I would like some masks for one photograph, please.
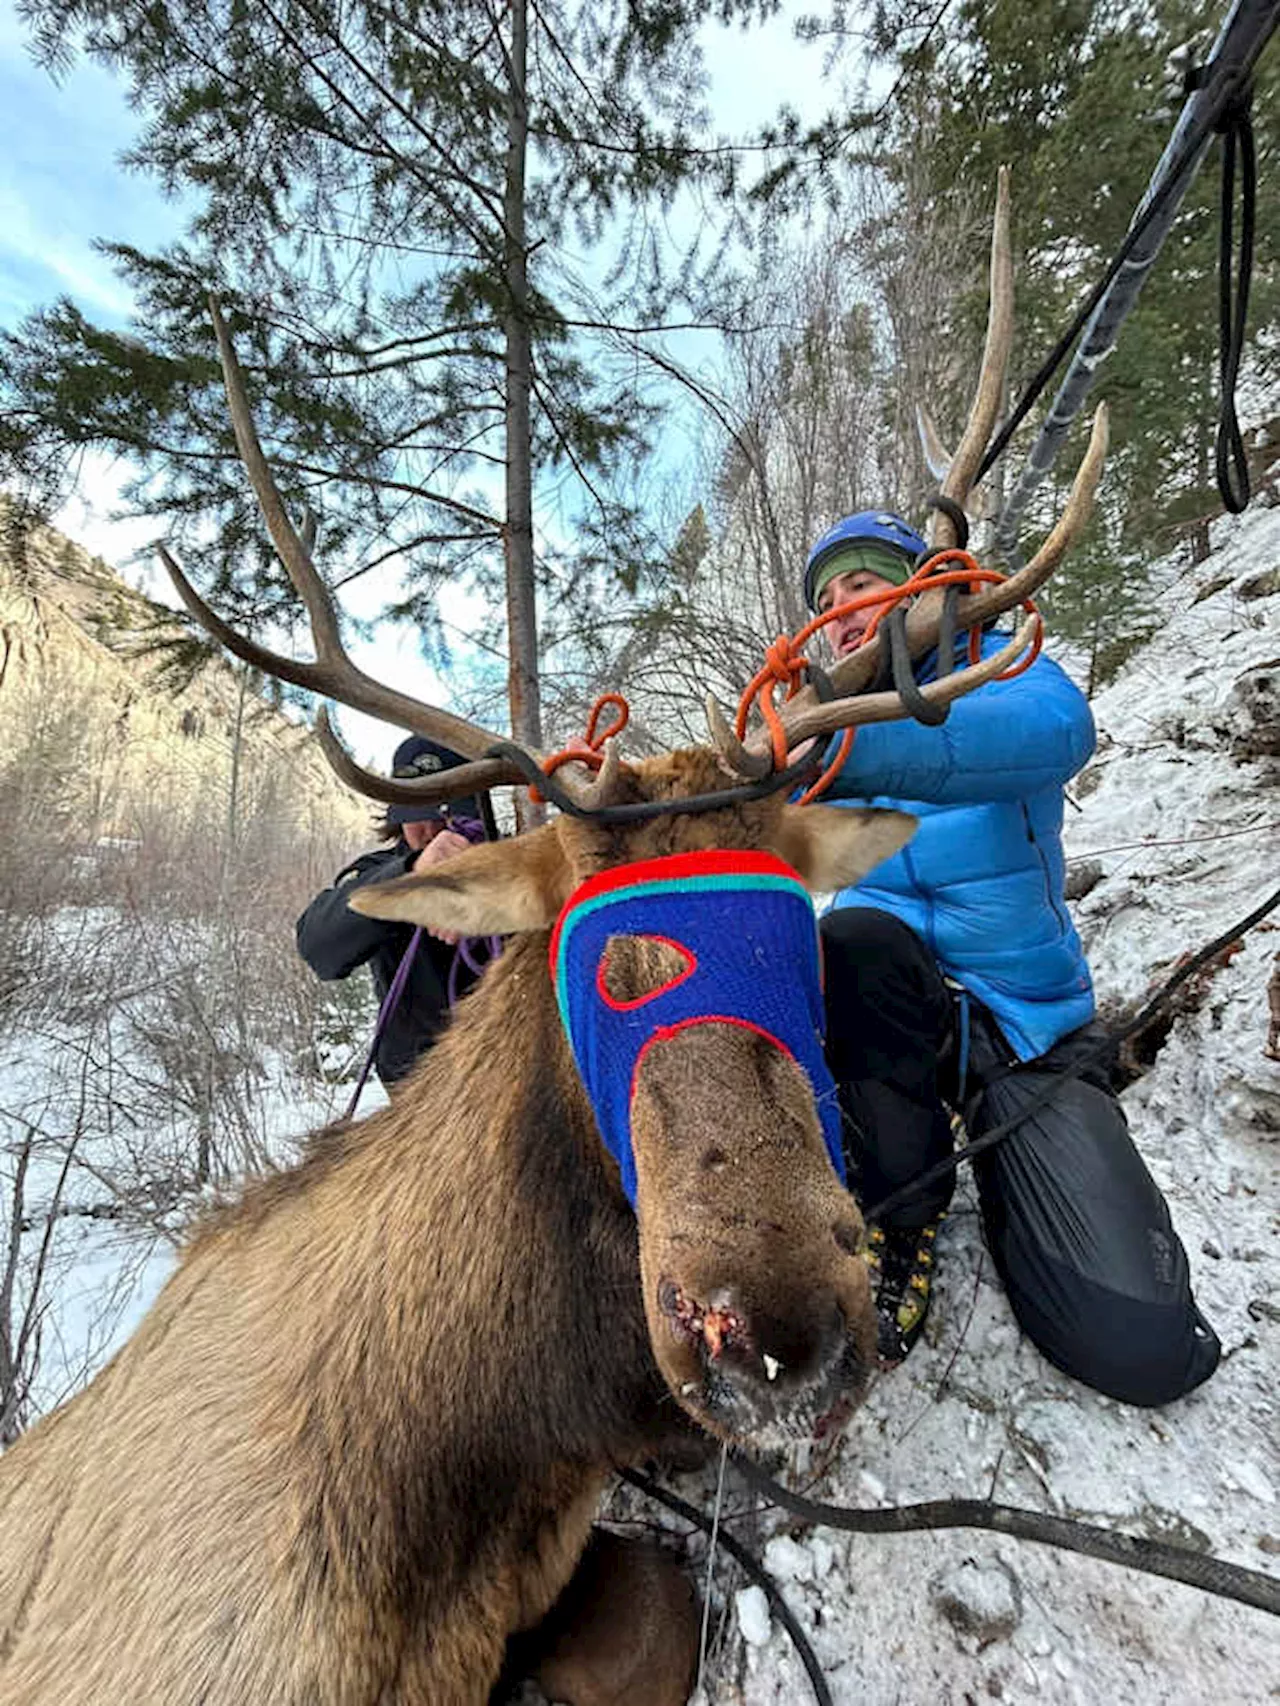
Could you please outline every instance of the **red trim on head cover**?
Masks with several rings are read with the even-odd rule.
[[[605,870],[587,879],[571,894],[558,915],[549,944],[549,960],[554,977],[560,935],[565,918],[577,906],[602,894],[648,882],[672,881],[707,875],[781,876],[805,886],[799,872],[772,853],[749,850],[710,849],[636,861]]]
[[[795,1060],[794,1053],[775,1035],[763,1027],[748,1020],[729,1015],[708,1014],[692,1016],[668,1026],[657,1028],[641,1047],[634,1064],[628,1099],[628,1104],[634,1100],[639,1071],[648,1052],[657,1043],[670,1040],[683,1031],[709,1023],[718,1023],[733,1026],[758,1035],[777,1048],[790,1059]]]

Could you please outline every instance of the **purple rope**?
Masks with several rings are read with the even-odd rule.
[[[448,1006],[453,1007],[460,995],[459,987],[461,972],[464,967],[477,977],[502,951],[502,939],[497,936],[483,937],[465,937],[460,939],[456,946],[448,977],[446,995]],[[484,957],[477,961],[474,951],[483,947]]]
[[[500,936],[484,937],[463,937],[457,943],[447,979],[446,994],[447,1005],[451,1008],[459,998],[461,974],[464,968],[476,977],[480,976],[486,966],[501,953],[502,944]],[[486,841],[485,827],[480,820],[468,817],[450,815],[446,826],[475,845]],[[485,956],[477,961],[474,950],[483,946]]]
[[[402,993],[423,934],[423,927],[415,928],[379,1011],[369,1049],[356,1085],[344,1116],[348,1120],[353,1116],[374,1061],[379,1044]]]
[[[483,823],[478,819],[462,816],[449,816],[446,820],[445,827],[462,836],[473,844],[482,843],[487,839]]]

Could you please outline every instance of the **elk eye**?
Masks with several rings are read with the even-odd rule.
[[[601,955],[597,969],[597,990],[606,1004],[616,1009],[635,1008],[684,981],[696,968],[696,958],[689,949],[668,937],[643,935],[618,935],[609,938]]]

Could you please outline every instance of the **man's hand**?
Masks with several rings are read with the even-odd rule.
[[[412,874],[421,874],[467,850],[471,844],[463,836],[445,827],[439,831],[415,859],[409,869]],[[456,944],[460,939],[460,933],[427,927],[428,933],[438,940],[451,945]]]

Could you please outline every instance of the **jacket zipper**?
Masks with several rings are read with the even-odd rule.
[[[1041,871],[1046,900],[1058,922],[1060,930],[1064,936],[1069,933],[1070,924],[1056,898],[1047,862],[1042,848],[1036,836],[1031,822],[1029,810],[1025,802],[1021,802],[1020,806],[1028,842],[1034,847]]]

